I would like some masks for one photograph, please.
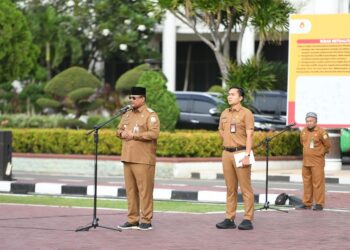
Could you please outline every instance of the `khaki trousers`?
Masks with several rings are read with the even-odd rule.
[[[239,183],[243,198],[245,211],[244,218],[248,220],[253,220],[254,212],[254,195],[253,190],[251,184],[251,166],[236,168],[232,152],[223,151],[222,158],[223,170],[225,181],[227,188],[226,218],[231,219],[235,219],[236,213],[238,193],[237,194],[238,184]]]
[[[153,195],[155,172],[155,166],[153,165],[130,163],[124,162],[124,175],[126,192],[128,204],[128,222],[131,223],[139,222],[144,223],[151,223],[153,216]]]
[[[306,206],[312,206],[314,200],[316,204],[321,204],[323,208],[325,204],[325,179],[324,166],[303,166],[302,169],[302,173],[304,189],[303,202]]]

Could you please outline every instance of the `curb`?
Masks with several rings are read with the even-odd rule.
[[[302,176],[300,175],[269,175],[268,177],[268,181],[284,182],[303,183]],[[349,178],[337,177],[325,177],[325,183],[330,184],[350,184],[350,180]],[[267,175],[263,174],[256,174],[252,173],[251,180],[254,181],[265,181]],[[191,172],[191,179],[204,179],[206,178],[201,178],[201,173],[197,172]],[[216,180],[224,180],[224,176],[220,173],[221,174],[216,174]]]
[[[59,195],[90,196],[94,196],[94,185],[81,186],[77,186],[55,183],[19,183],[8,181],[0,181],[0,193],[23,194],[50,195]],[[186,201],[203,202],[226,203],[226,192],[214,191],[189,191],[166,189],[159,189],[155,188],[153,195],[155,200],[177,200]],[[97,198],[111,198],[126,199],[126,192],[125,188],[116,186],[109,186],[97,185]],[[254,194],[254,199],[256,203],[265,203],[265,194]],[[273,203],[278,195],[279,194],[269,194],[268,197],[269,202]],[[238,195],[238,202],[243,202],[243,198],[241,192]]]

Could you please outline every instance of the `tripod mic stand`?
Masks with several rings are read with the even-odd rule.
[[[97,173],[98,151],[98,130],[108,124],[121,115],[128,111],[132,107],[129,105],[119,110],[117,114],[109,120],[100,124],[94,126],[94,128],[85,135],[90,135],[93,131],[94,133],[95,152],[94,171],[94,201],[93,214],[93,218],[92,223],[85,226],[80,227],[75,230],[76,232],[83,231],[89,231],[90,228],[94,228],[99,227],[103,228],[117,231],[121,232],[123,230],[116,228],[108,227],[100,225],[99,224],[99,218],[97,218],[97,211],[96,213],[97,205]]]
[[[275,208],[271,208],[269,205],[268,196],[268,179],[269,163],[270,143],[273,139],[274,138],[278,136],[284,132],[288,130],[293,126],[295,125],[295,123],[293,124],[287,125],[286,128],[271,137],[267,137],[260,142],[255,148],[258,147],[262,146],[260,145],[265,145],[266,165],[266,171],[265,190],[265,202],[263,207],[255,209],[257,210],[261,210],[265,209],[265,210],[269,209],[273,209],[279,211],[288,213],[288,211],[283,210]]]

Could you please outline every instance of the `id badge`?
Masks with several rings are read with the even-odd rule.
[[[230,131],[231,133],[235,133],[236,131],[236,124],[235,123],[231,123],[230,127]]]
[[[313,138],[310,142],[310,149],[314,149],[314,141]]]

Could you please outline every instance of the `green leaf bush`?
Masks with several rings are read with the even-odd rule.
[[[86,128],[86,124],[83,122],[77,119],[63,119],[59,122],[58,126],[64,128],[75,129],[79,129]]]
[[[51,98],[51,102],[49,98],[40,98],[36,103],[43,108],[54,108],[56,112],[66,113],[75,112],[75,118],[78,118],[87,112],[87,111],[97,109],[102,106],[103,100],[98,98],[98,90],[101,86],[101,82],[92,74],[85,69],[80,67],[71,67],[60,73],[50,80],[45,87],[45,91]]]
[[[14,152],[23,153],[41,153],[64,154],[94,154],[94,149],[93,134],[86,136],[87,130],[51,129],[12,129],[13,137],[12,147]],[[217,132],[200,130],[198,131],[189,131],[161,132],[158,141],[157,155],[165,157],[220,157],[222,152],[221,140]],[[285,132],[271,141],[270,146],[270,152],[272,156],[296,156],[301,155],[301,147],[299,141],[299,132]],[[106,155],[121,155],[121,140],[115,137],[115,130],[109,129],[101,129],[99,132],[99,154]],[[257,145],[262,140],[275,134],[275,133],[256,132],[254,135],[254,145]],[[265,156],[265,147],[262,145],[254,150],[256,156]]]
[[[140,65],[135,67],[127,71],[122,75],[119,77],[115,84],[115,89],[118,91],[129,91],[131,87],[136,86],[137,83],[141,75],[146,71],[150,71],[151,69],[150,65],[148,64],[142,64]]]
[[[54,96],[58,96],[62,98],[66,97],[69,93],[73,91],[78,89],[87,87],[95,89],[101,87],[101,83],[95,76],[90,73],[85,69],[80,67],[72,67],[65,70],[50,80],[45,87],[45,92],[46,92]]]
[[[43,97],[42,97],[37,100],[37,104],[42,107],[52,108],[55,109],[59,109],[57,108],[61,107],[61,103],[55,100]]]
[[[87,87],[83,88],[81,88],[71,91],[68,95],[68,96],[73,102],[77,101],[81,99],[90,97],[91,95],[95,93],[95,89]]]
[[[60,121],[66,119],[61,115],[51,115],[49,116],[37,115],[15,114],[11,114],[13,115],[1,115],[0,118],[0,129],[3,128],[58,128],[60,123]]]
[[[158,114],[160,121],[160,129],[163,131],[174,131],[180,112],[180,111],[176,103],[176,98],[174,94],[167,90],[166,81],[161,73],[156,71],[145,71],[140,77],[137,86],[145,87],[147,90],[147,102],[148,106],[152,109]]]

